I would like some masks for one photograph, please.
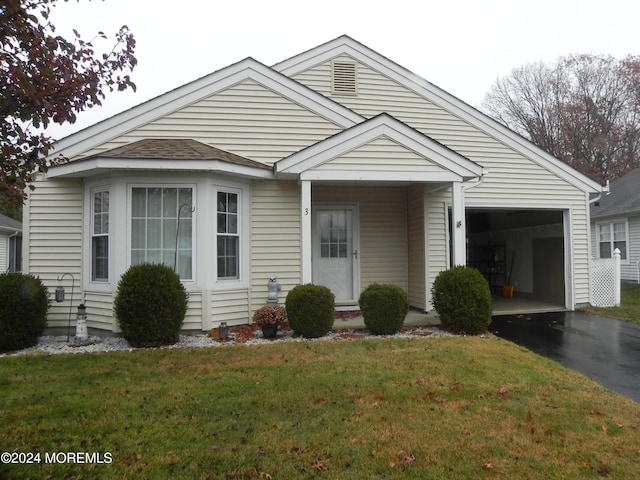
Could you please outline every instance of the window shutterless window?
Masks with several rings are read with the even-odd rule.
[[[184,187],[133,187],[131,191],[131,264],[149,263],[164,264],[174,269],[183,280],[191,280],[193,273],[193,188]]]
[[[627,223],[623,221],[604,224],[598,224],[597,227],[598,232],[599,258],[610,258],[613,256],[613,252],[616,248],[620,250],[622,260],[627,260]]]
[[[91,277],[92,281],[109,281],[109,190],[102,190],[92,192],[92,206],[91,249]]]
[[[13,272],[18,272],[22,271],[22,235],[10,235],[9,238],[9,258],[8,271]]]
[[[240,263],[239,200],[239,196],[237,193],[222,191],[217,191],[217,197],[216,220],[217,227],[216,231],[217,263],[217,279],[239,279]]]

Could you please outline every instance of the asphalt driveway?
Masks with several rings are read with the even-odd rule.
[[[581,312],[555,312],[536,314],[499,316],[493,317],[489,330],[497,336],[506,339],[581,373],[604,387],[640,402],[640,325],[632,324],[609,318],[592,315]]]

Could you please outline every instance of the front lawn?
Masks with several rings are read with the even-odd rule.
[[[634,323],[640,324],[640,285],[633,283],[628,283],[626,282],[622,284],[621,295],[621,305],[617,307],[602,308],[598,307],[591,307],[584,310],[587,312],[618,319]]]
[[[225,347],[194,350],[157,350],[101,354],[9,357],[0,360],[0,451],[40,454],[40,464],[0,464],[0,478],[278,479],[320,478],[333,479],[596,479],[627,479],[640,469],[640,404],[605,390],[584,377],[506,341],[491,337],[368,339]],[[64,461],[60,464],[44,463],[45,455]],[[69,459],[93,459],[94,463],[71,463]]]

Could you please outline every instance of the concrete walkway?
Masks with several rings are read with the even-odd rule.
[[[404,326],[427,326],[440,325],[440,318],[433,312],[426,314],[421,312],[410,310],[407,315],[404,322]],[[333,326],[333,330],[340,329],[365,329],[364,318],[361,316],[344,319],[336,319]]]

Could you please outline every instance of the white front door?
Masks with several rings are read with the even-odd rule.
[[[337,303],[357,301],[358,283],[357,267],[358,259],[358,228],[358,213],[356,205],[318,205],[313,208],[312,231],[312,270],[313,284],[326,286],[333,292]]]

